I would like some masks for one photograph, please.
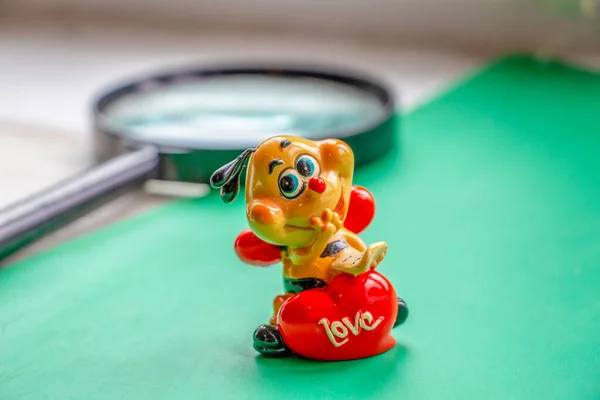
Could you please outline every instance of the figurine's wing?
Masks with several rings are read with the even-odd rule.
[[[366,188],[356,185],[352,187],[348,212],[344,224],[345,228],[356,234],[358,234],[366,229],[373,219],[375,214],[375,201],[373,196]]]
[[[272,265],[281,261],[281,247],[266,242],[257,237],[248,227],[238,235],[234,244],[235,251],[241,261],[251,265],[264,267],[267,266]]]

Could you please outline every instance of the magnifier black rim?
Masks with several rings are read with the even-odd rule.
[[[158,148],[161,152],[193,150],[236,150],[256,145],[255,140],[248,139],[247,144],[240,140],[234,142],[230,141],[222,141],[217,138],[204,140],[201,146],[182,146],[170,144],[167,140],[149,140],[135,139],[129,136],[125,132],[109,127],[105,115],[106,109],[117,101],[133,93],[149,90],[155,90],[157,85],[167,85],[185,80],[197,80],[232,75],[252,75],[320,79],[350,86],[368,93],[379,101],[382,112],[381,116],[372,122],[356,128],[350,128],[339,131],[324,132],[312,139],[319,140],[333,137],[343,140],[370,131],[374,131],[379,127],[386,124],[395,112],[395,98],[388,86],[379,79],[369,76],[364,73],[350,72],[332,68],[277,66],[220,66],[209,68],[194,68],[175,70],[171,72],[159,73],[118,85],[101,93],[93,103],[93,121],[96,132],[118,137],[132,145],[152,145]]]

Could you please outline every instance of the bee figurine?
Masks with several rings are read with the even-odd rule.
[[[337,139],[315,141],[293,136],[275,136],[264,141],[255,148],[245,150],[234,160],[215,171],[211,177],[211,187],[220,189],[221,200],[231,203],[239,194],[242,172],[246,166],[245,188],[247,228],[236,239],[234,248],[240,260],[259,267],[282,263],[284,292],[274,298],[272,315],[268,323],[257,326],[253,336],[253,348],[265,357],[283,357],[295,355],[318,360],[346,360],[374,356],[393,348],[396,342],[390,331],[407,320],[408,309],[404,301],[397,296],[391,283],[375,269],[385,258],[388,248],[384,240],[366,245],[358,235],[372,220],[375,210],[373,196],[364,188],[353,185],[354,155],[349,145]]]

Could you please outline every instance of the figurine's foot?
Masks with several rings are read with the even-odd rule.
[[[269,320],[269,324],[274,325],[278,324],[277,323],[277,314],[273,314],[270,318]]]
[[[409,312],[408,308],[404,300],[398,297],[398,310],[396,320],[394,324],[394,328],[401,325],[402,324],[407,320]]]
[[[277,325],[277,317],[279,310],[284,303],[291,297],[295,294],[292,293],[284,293],[286,294],[276,296],[273,302],[273,308],[274,312],[269,321],[270,325]]]
[[[261,325],[255,330],[253,338],[253,345],[254,349],[266,357],[286,357],[291,355],[291,351],[287,347],[284,342],[281,335],[278,330],[277,326],[273,325]]]

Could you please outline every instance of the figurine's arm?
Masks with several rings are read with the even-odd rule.
[[[311,220],[311,225],[315,230],[315,239],[311,245],[303,248],[295,249],[288,249],[288,255],[293,264],[303,264],[319,257],[322,253],[332,237],[342,227],[343,223],[337,213],[327,208],[323,213],[321,217],[313,217]]]
[[[336,270],[356,276],[367,271],[372,268],[375,268],[384,258],[387,252],[387,243],[383,242],[376,242],[371,245],[364,251],[360,251],[352,247],[348,247],[338,253],[333,260],[331,267]]]

